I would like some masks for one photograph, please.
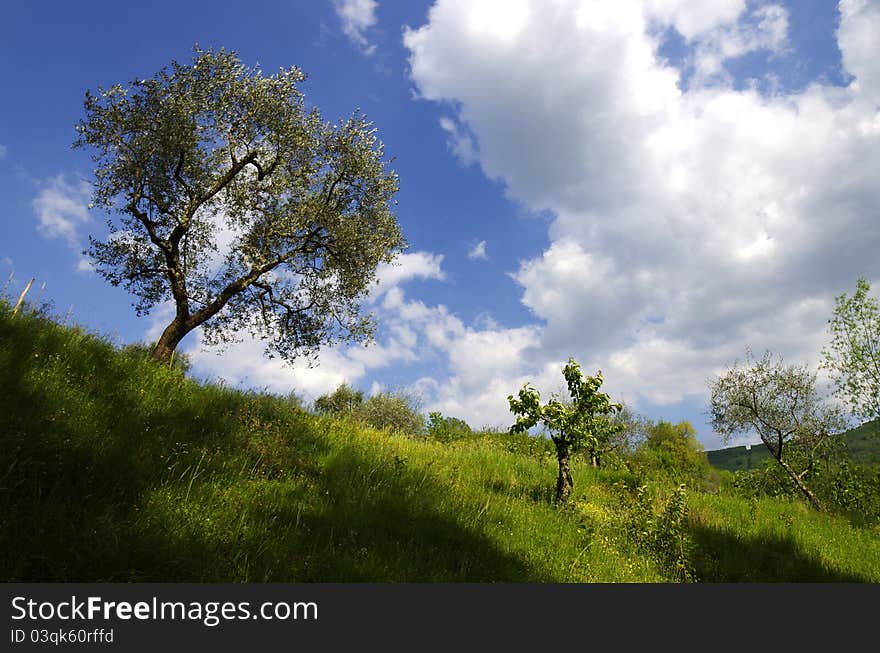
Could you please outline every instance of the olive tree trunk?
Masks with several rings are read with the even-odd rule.
[[[192,329],[187,327],[185,323],[178,319],[174,319],[165,329],[154,347],[152,354],[152,358],[157,361],[165,363],[171,361],[173,353],[180,342]]]

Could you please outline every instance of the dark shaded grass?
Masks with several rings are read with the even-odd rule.
[[[848,573],[829,567],[822,560],[803,551],[799,542],[792,536],[782,536],[766,533],[749,537],[739,534],[735,535],[721,528],[713,528],[702,526],[691,526],[688,530],[694,545],[693,564],[698,577],[704,582],[823,582],[872,582],[870,577]]]

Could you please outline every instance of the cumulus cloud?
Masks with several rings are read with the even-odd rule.
[[[371,44],[367,38],[366,33],[368,29],[377,23],[376,10],[378,6],[377,0],[333,0],[334,9],[341,22],[343,31],[348,38],[361,49],[365,55],[370,56],[375,52],[375,44]]]
[[[69,183],[62,174],[45,181],[32,203],[32,207],[38,219],[37,229],[46,238],[64,240],[78,255],[77,270],[82,272],[91,271],[91,265],[82,255],[82,236],[79,229],[89,222],[88,205],[91,187],[87,182],[80,180]]]
[[[490,378],[456,367],[452,379],[421,380],[439,404],[489,418],[485,406],[467,408],[469,389],[509,386],[524,377],[552,379],[570,354],[590,369],[603,368],[609,388],[655,403],[670,404],[705,395],[707,379],[741,354],[745,346],[778,351],[792,361],[816,362],[835,295],[850,288],[859,275],[880,280],[880,113],[880,66],[875,50],[880,14],[877,2],[843,0],[838,37],[845,69],[854,78],[847,88],[815,83],[796,93],[765,95],[752,88],[739,90],[720,72],[726,60],[757,49],[782,53],[787,47],[788,13],[776,4],[676,1],[595,3],[578,1],[475,3],[458,0],[436,0],[423,27],[405,30],[411,74],[420,98],[440,104],[451,125],[473,137],[472,151],[485,176],[502,181],[509,197],[535,211],[551,211],[550,244],[540,256],[522,261],[511,274],[535,320],[526,340],[511,341],[502,329],[495,337],[510,348],[506,371]],[[688,40],[692,60],[706,83],[682,85],[684,72],[658,56],[663,28],[674,27]],[[445,345],[451,357],[469,338],[466,330]]]
[[[392,264],[381,263],[377,271],[376,287],[371,293],[372,297],[377,298],[390,289],[413,279],[426,279],[445,280],[445,274],[441,268],[443,255],[420,251],[399,255]]]
[[[485,240],[481,240],[470,248],[468,252],[468,258],[472,260],[488,260],[487,249],[487,245]]]
[[[853,91],[862,95],[876,104],[880,104],[880,57],[878,57],[877,36],[880,31],[880,4],[874,0],[842,0],[839,5],[842,20],[837,34],[845,69],[856,78],[851,86]]]

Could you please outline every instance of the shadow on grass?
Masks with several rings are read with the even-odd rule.
[[[500,496],[506,497],[510,496],[526,498],[534,503],[551,505],[555,504],[555,477],[552,478],[548,476],[547,480],[543,480],[536,482],[524,483],[514,487],[507,481],[496,479],[488,479],[483,482],[483,487],[488,491]]]
[[[536,582],[551,580],[547,572],[528,566],[518,557],[503,551],[477,528],[460,522],[441,506],[447,489],[416,470],[407,470],[350,446],[333,451],[320,473],[307,484],[281,478],[274,481],[275,493],[261,493],[258,488],[244,489],[231,511],[223,487],[207,484],[197,488],[193,511],[177,510],[159,511],[142,521],[118,546],[129,551],[127,562],[111,575],[116,580],[213,582]],[[244,526],[237,532],[233,524],[243,515]],[[181,505],[180,500],[163,505]]]
[[[268,550],[264,551],[266,580],[341,582],[534,582],[549,580],[547,572],[528,566],[517,556],[504,552],[474,524],[461,523],[460,515],[442,505],[451,490],[418,469],[410,469],[394,460],[349,446],[336,451],[323,469],[314,492],[324,498],[319,504],[313,502],[303,514],[291,503],[271,509],[275,522],[288,525],[299,522],[301,528],[291,529]],[[300,559],[276,566],[272,561],[285,552],[294,552]],[[259,576],[261,570],[254,567],[254,575]]]
[[[691,526],[689,530],[694,546],[692,560],[698,578],[703,582],[872,582],[867,578],[830,569],[820,560],[802,551],[793,537],[780,538],[769,535],[747,538],[735,535],[727,531],[703,526]]]
[[[267,445],[255,449],[247,439],[243,410],[247,419],[259,419],[261,412],[272,412],[271,403],[256,396],[217,389],[205,389],[169,370],[156,369],[135,352],[121,353],[100,339],[31,315],[14,318],[0,314],[0,561],[0,581],[124,580],[130,574],[128,561],[143,539],[133,528],[144,494],[163,482],[193,474],[200,463],[204,472],[234,459],[243,469],[264,471]],[[304,428],[294,437],[285,459],[286,467],[306,466],[323,444]],[[147,384],[146,397],[137,389],[139,380]]]

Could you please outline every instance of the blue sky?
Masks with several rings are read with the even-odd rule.
[[[529,379],[546,392],[562,388],[561,366],[573,355],[589,373],[602,368],[608,390],[650,417],[692,421],[707,448],[721,446],[705,422],[706,381],[751,349],[777,351],[790,361],[817,364],[835,295],[852,290],[859,275],[880,287],[880,113],[880,4],[875,0],[776,2],[661,0],[601,2],[340,0],[336,2],[155,2],[146,7],[125,3],[7,2],[0,32],[0,75],[4,86],[0,140],[0,191],[3,201],[0,271],[12,295],[34,276],[32,295],[53,302],[57,313],[125,343],[155,338],[169,317],[166,309],[138,319],[129,296],[98,278],[81,255],[89,234],[102,234],[106,217],[86,209],[92,165],[87,152],[71,149],[85,90],[152,75],[172,60],[188,61],[194,44],[236,50],[244,62],[268,72],[295,64],[309,74],[302,91],[328,120],[338,120],[359,107],[373,120],[400,177],[398,218],[411,247],[365,305],[380,322],[375,346],[328,348],[314,367],[265,359],[260,344],[246,340],[220,353],[203,349],[194,333],[182,343],[200,376],[313,398],[345,381],[369,391],[404,388],[419,393],[425,407],[463,418],[474,426],[509,424],[505,398]]]

